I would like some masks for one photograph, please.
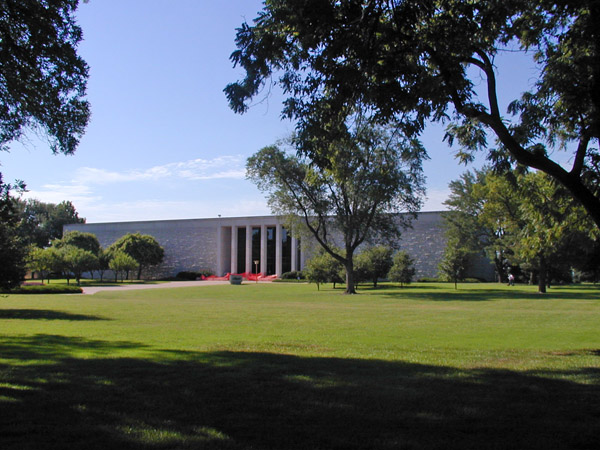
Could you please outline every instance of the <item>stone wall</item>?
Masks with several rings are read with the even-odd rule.
[[[152,235],[166,251],[163,262],[160,266],[152,268],[143,274],[147,278],[159,278],[175,276],[179,271],[198,271],[206,269],[215,270],[217,255],[217,219],[193,219],[191,220],[177,220],[109,223],[87,224],[74,224],[65,226],[65,231],[77,230],[95,234],[98,238],[102,247],[106,248],[122,236],[129,233],[138,233]]]
[[[425,277],[438,277],[438,265],[442,258],[446,242],[442,225],[442,220],[440,212],[424,212],[419,214],[417,219],[412,221],[411,228],[404,229],[400,242],[400,249],[405,251],[414,259],[416,271],[415,280]]]

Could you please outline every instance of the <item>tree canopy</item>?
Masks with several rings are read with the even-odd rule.
[[[0,5],[0,149],[5,150],[8,143],[21,137],[26,128],[41,130],[49,139],[52,152],[70,154],[74,152],[88,122],[90,115],[89,103],[85,100],[88,66],[77,53],[77,47],[82,38],[81,28],[76,24],[75,12],[80,0],[1,0]]]
[[[18,286],[21,282],[25,274],[25,263],[26,249],[24,244],[16,232],[16,224],[18,219],[13,200],[10,194],[13,185],[3,183],[2,178],[2,174],[0,174],[0,289],[9,290]]]
[[[390,281],[399,282],[401,287],[405,284],[409,284],[411,283],[416,271],[414,267],[414,261],[406,251],[398,251],[393,258],[393,264],[389,271],[388,276]]]
[[[280,85],[287,97],[284,103],[283,116],[296,120],[299,135],[314,138],[331,134],[330,123],[341,123],[348,110],[358,104],[384,123],[394,118],[408,136],[421,133],[428,121],[452,121],[448,128],[447,140],[460,143],[462,160],[470,160],[473,151],[487,149],[489,158],[501,167],[517,163],[543,171],[564,185],[600,227],[600,154],[597,147],[600,132],[600,2],[593,0],[567,0],[559,2],[544,0],[505,0],[483,1],[445,0],[273,0],[267,2],[252,25],[245,23],[236,31],[237,48],[230,59],[245,70],[245,78],[224,88],[231,107],[235,112],[244,112],[252,98],[259,96],[267,83],[274,82]],[[514,100],[506,113],[500,110],[494,61],[499,52],[508,51],[530,51],[538,70],[536,80],[530,90]],[[556,148],[570,152],[571,168],[564,168],[553,155]],[[322,146],[305,146],[302,150],[318,155],[329,150]],[[496,143],[489,143],[488,132],[496,136]]]
[[[74,205],[69,201],[64,201],[57,204],[49,203],[45,203],[35,199],[30,199],[26,200],[16,199],[16,208],[18,212],[18,217],[17,232],[27,243],[35,245],[39,247],[47,247],[52,241],[63,237],[63,227],[67,224],[85,223],[85,218],[81,218],[76,210]]]
[[[101,247],[97,237],[92,233],[90,233],[75,230],[65,233],[63,238],[53,243],[54,246],[58,248],[69,246],[77,247],[83,250],[88,251],[97,256],[98,256],[101,250]]]
[[[135,260],[138,271],[136,279],[140,279],[142,271],[149,266],[159,264],[164,259],[164,250],[153,236],[149,235],[143,235],[139,233],[129,233],[120,238],[109,247],[108,251],[113,253],[117,251],[121,251]]]

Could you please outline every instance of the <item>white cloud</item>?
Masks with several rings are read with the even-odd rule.
[[[59,203],[63,201],[70,201],[76,205],[79,208],[87,206],[102,200],[102,197],[94,194],[89,187],[82,185],[45,185],[40,189],[35,189],[26,191],[22,197],[26,199],[36,199],[46,203]]]
[[[107,184],[140,181],[155,181],[170,178],[193,180],[227,179],[243,179],[245,175],[245,160],[241,155],[235,156],[222,156],[211,159],[196,159],[157,166],[145,169],[136,169],[120,172],[88,167],[80,168],[72,183],[85,184]]]

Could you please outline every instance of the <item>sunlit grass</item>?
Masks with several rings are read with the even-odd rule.
[[[313,284],[249,284],[238,286],[227,285],[75,295],[8,296],[0,298],[0,408],[6,406],[15,419],[9,435],[0,434],[1,448],[21,448],[25,437],[42,448],[77,448],[94,436],[94,448],[304,448],[475,448],[491,437],[505,443],[520,442],[520,448],[586,448],[600,412],[600,290],[593,286],[552,288],[546,296],[535,293],[535,287],[488,284],[464,284],[456,292],[451,284],[415,284],[403,289],[388,284],[379,289],[362,288],[357,296],[345,296],[330,288],[317,291]],[[49,426],[63,428],[70,441],[50,444],[41,438]],[[544,428],[564,426],[554,441],[542,436]],[[57,411],[48,416],[45,408]]]

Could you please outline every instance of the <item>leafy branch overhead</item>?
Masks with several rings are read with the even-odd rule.
[[[80,0],[55,0],[51,2],[36,0],[3,0],[0,5],[0,149],[5,150],[8,143],[21,137],[27,128],[40,129],[49,139],[52,152],[70,154],[74,152],[89,120],[90,114],[89,103],[85,100],[88,66],[77,53],[77,47],[82,38],[82,31],[76,23],[75,12]]]
[[[452,121],[446,138],[460,144],[462,157],[468,160],[473,151],[487,149],[489,158],[503,167],[516,163],[541,170],[560,182],[585,208],[596,224],[600,227],[600,155],[598,151],[600,122],[600,3],[594,0],[553,2],[512,0],[469,2],[461,0],[341,0],[269,0],[252,25],[244,24],[238,29],[232,62],[245,70],[245,78],[224,88],[231,107],[235,112],[244,112],[267,83],[276,82],[286,94],[283,116],[296,120],[298,135],[310,143],[336,131],[327,128],[333,123],[342,123],[356,105],[383,123],[394,119],[408,137],[422,133],[428,121]],[[537,67],[537,77],[530,91],[515,99],[506,113],[500,110],[494,61],[499,51],[528,51]],[[305,145],[302,149],[318,161],[326,159],[327,149],[321,145]],[[567,168],[558,163],[569,158],[554,158],[553,149],[562,149],[570,154],[571,167]],[[497,145],[489,144],[487,137],[490,132],[496,136]],[[484,80],[482,96],[478,86],[480,78]]]

